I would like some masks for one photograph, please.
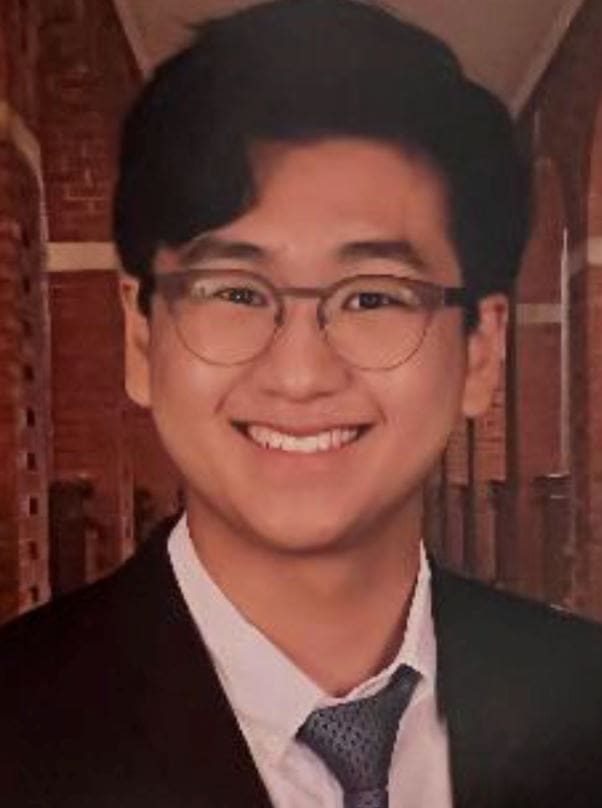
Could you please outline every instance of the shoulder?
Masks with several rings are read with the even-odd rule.
[[[455,775],[463,792],[474,794],[474,805],[489,805],[493,793],[496,805],[546,806],[575,805],[591,806],[600,804],[602,760],[600,737],[602,725],[602,628],[594,622],[438,569],[433,566],[433,614],[437,640],[437,688],[439,707],[446,718]]]
[[[70,594],[61,596],[18,617],[0,627],[0,654],[4,657],[13,653],[25,653],[29,646],[40,642],[53,641],[59,636],[67,633],[77,625],[84,625],[98,615],[105,598],[107,587],[111,587],[112,575],[110,577],[91,585],[86,586]]]
[[[55,779],[55,771],[60,773],[60,760],[73,760],[90,745],[87,727],[98,723],[96,719],[101,710],[105,710],[112,726],[116,726],[116,699],[107,694],[115,691],[115,682],[119,680],[118,643],[112,605],[113,578],[39,608],[0,629],[0,714],[2,718],[2,731],[0,739],[0,794],[14,806],[42,806],[47,803],[42,796],[47,778]],[[69,739],[76,737],[82,741],[74,747]]]
[[[12,672],[26,677],[29,668],[34,678],[43,666],[45,676],[56,668],[64,672],[79,664],[83,664],[94,655],[105,654],[120,643],[127,642],[141,615],[155,616],[161,609],[166,597],[173,594],[173,578],[167,552],[167,540],[173,522],[168,527],[154,534],[137,553],[108,577],[66,596],[62,596],[0,628],[0,689]]]
[[[123,677],[140,613],[152,611],[151,606],[161,601],[160,587],[166,588],[157,569],[168,564],[164,560],[157,563],[156,556],[166,557],[164,541],[158,548],[146,548],[107,578],[54,601],[21,617],[0,628],[0,713],[21,716],[49,711],[51,705],[84,703],[105,692]]]
[[[500,693],[509,694],[523,702],[526,710],[540,708],[544,712],[551,705],[570,701],[576,713],[581,705],[585,713],[596,705],[597,720],[602,720],[602,625],[553,607],[505,592],[436,568],[433,572],[433,611],[441,673],[446,687],[460,691],[467,687],[496,698]]]
[[[445,626],[456,628],[461,625],[488,636],[497,630],[504,638],[510,638],[518,646],[524,643],[539,645],[569,640],[576,649],[583,642],[590,648],[602,647],[602,625],[563,609],[495,588],[481,582],[441,569],[435,565],[433,571],[433,595],[434,611]]]
[[[0,704],[8,714],[27,708],[27,713],[35,709],[37,704],[45,704],[49,695],[56,699],[64,689],[66,695],[70,690],[74,700],[79,690],[84,688],[83,680],[87,678],[93,688],[93,678],[98,676],[98,659],[110,660],[116,637],[112,594],[115,588],[114,579],[110,578],[40,608],[19,618],[0,629]]]
[[[170,612],[170,571],[164,541],[155,546],[143,547],[141,552],[108,578],[21,617],[0,630],[0,713],[2,724],[0,738],[0,803],[5,795],[16,795],[10,805],[45,805],[40,795],[44,789],[50,793],[76,793],[78,779],[116,778],[123,767],[138,765],[131,742],[136,735],[136,716],[130,704],[143,687],[145,670],[157,663],[157,625],[160,615]],[[33,788],[36,792],[28,802],[24,798]]]

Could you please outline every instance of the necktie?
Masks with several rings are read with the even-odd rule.
[[[385,688],[370,697],[313,711],[299,731],[297,737],[321,758],[343,788],[345,808],[388,808],[387,784],[391,758],[400,719],[409,702],[420,675],[409,666],[401,665]]]

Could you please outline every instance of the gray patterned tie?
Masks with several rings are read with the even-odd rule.
[[[400,719],[410,700],[420,675],[409,666],[401,665],[385,688],[370,697],[314,711],[299,730],[297,737],[319,756],[337,779],[343,790],[345,808],[388,808],[388,795],[387,791],[390,762]]]

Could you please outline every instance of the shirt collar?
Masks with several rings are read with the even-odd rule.
[[[382,671],[359,685],[343,698],[331,698],[237,610],[212,580],[197,555],[190,536],[184,515],[170,534],[168,549],[174,573],[185,602],[209,652],[221,683],[240,723],[260,730],[259,734],[267,755],[276,763],[280,760],[302,724],[314,709],[371,695],[386,685],[394,672],[402,664],[408,665],[422,675],[414,696],[415,701],[434,691],[436,664],[436,647],[431,610],[431,573],[426,555],[421,545],[419,568],[403,640],[395,659]]]

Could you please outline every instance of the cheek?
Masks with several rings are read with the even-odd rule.
[[[210,434],[210,428],[214,422],[213,416],[217,412],[226,393],[227,381],[219,371],[199,360],[182,345],[174,330],[167,325],[161,332],[156,334],[151,344],[151,374],[150,379],[152,412],[157,426],[169,450],[175,443],[182,448],[192,438]]]
[[[153,406],[156,411],[163,410],[177,409],[187,406],[200,385],[194,357],[185,352],[176,335],[172,333],[170,329],[166,329],[151,345],[151,391]]]
[[[408,440],[430,452],[436,453],[445,447],[449,434],[456,424],[460,414],[466,370],[466,353],[463,338],[459,329],[445,326],[452,325],[443,322],[440,327],[432,329],[421,348],[411,360],[392,373],[381,391],[385,419],[395,427],[394,433],[403,437],[406,444]]]

